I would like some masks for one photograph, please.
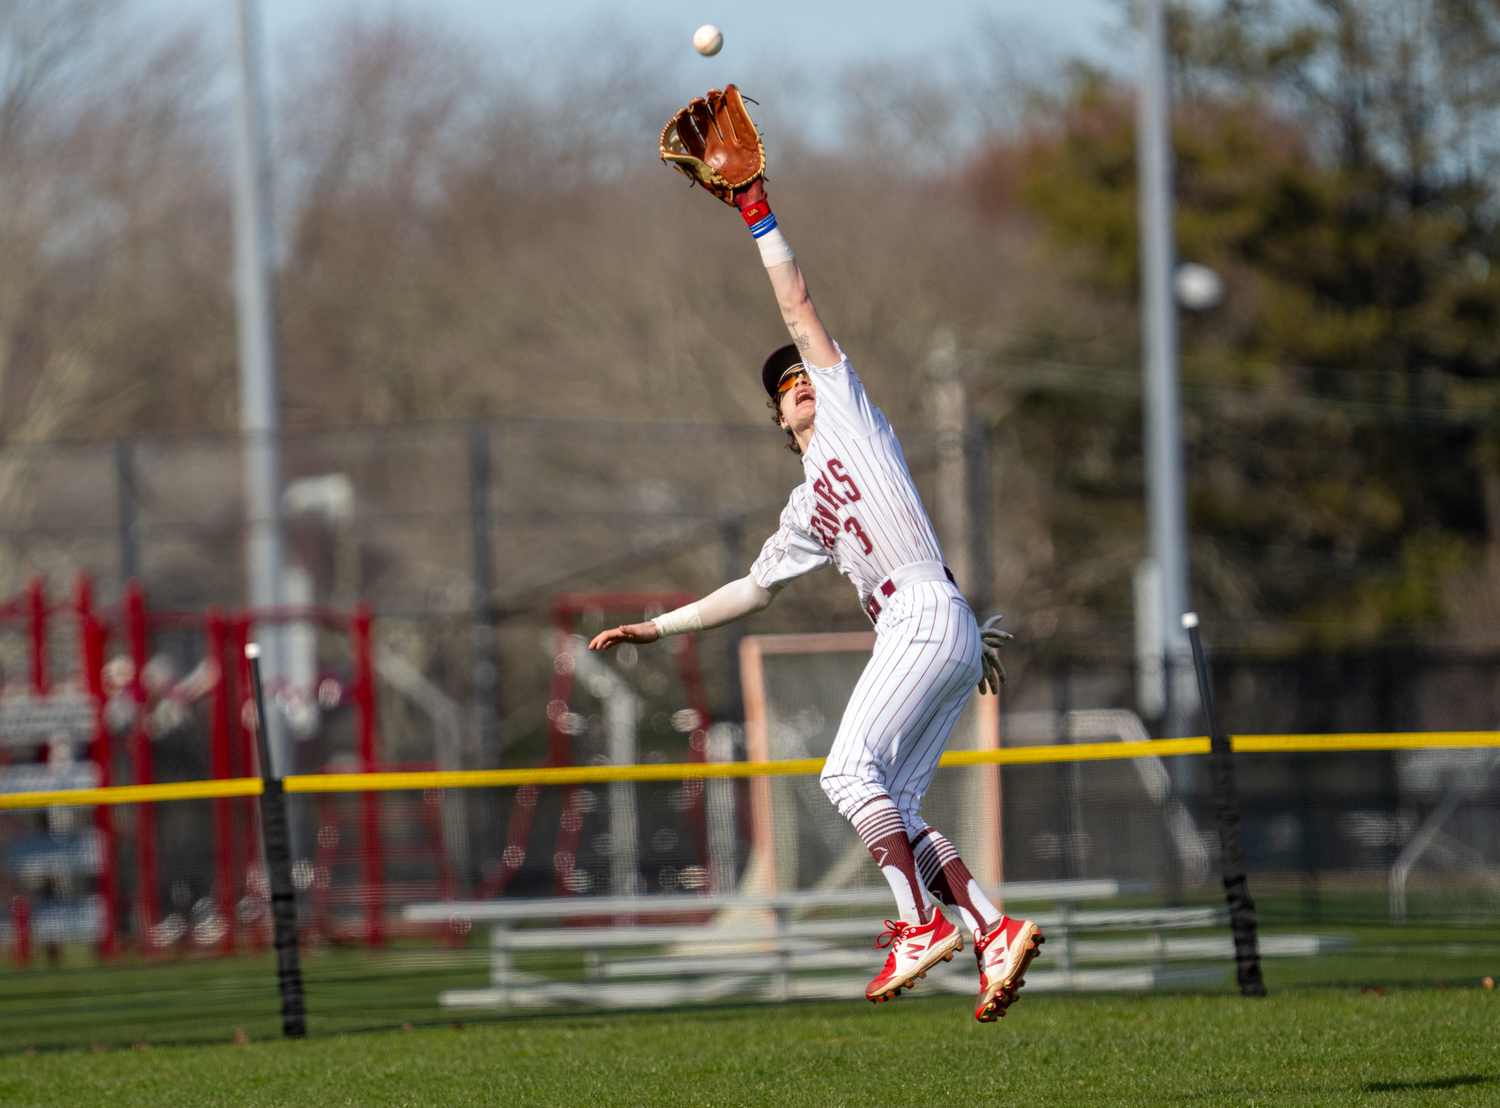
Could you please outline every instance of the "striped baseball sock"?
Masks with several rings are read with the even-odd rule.
[[[911,843],[914,858],[926,887],[935,899],[958,910],[977,940],[999,923],[1004,915],[982,891],[951,842],[933,828],[927,826]]]
[[[851,822],[888,881],[895,896],[901,919],[910,924],[922,925],[931,921],[934,909],[919,875],[899,812],[888,796],[882,796],[868,803],[853,816]]]

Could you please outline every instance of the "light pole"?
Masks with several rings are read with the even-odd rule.
[[[1143,407],[1149,548],[1157,580],[1156,601],[1160,606],[1158,656],[1163,662],[1164,735],[1181,735],[1192,681],[1189,643],[1180,622],[1189,605],[1188,567],[1176,305],[1172,285],[1175,257],[1175,234],[1164,0],[1143,0],[1143,67],[1138,109],[1137,151],[1140,237],[1144,391]]]
[[[268,141],[256,0],[236,0],[236,32],[238,87],[234,132],[234,177],[235,278],[239,347],[240,421],[243,442],[248,600],[252,607],[271,607],[281,603],[283,592],[283,536],[280,512],[281,482],[273,277],[274,247]],[[286,728],[274,710],[266,721],[276,776],[291,772]],[[283,668],[279,629],[269,625],[258,635],[264,651],[265,670],[275,692]]]

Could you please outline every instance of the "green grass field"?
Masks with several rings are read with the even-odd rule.
[[[1269,959],[1264,967],[1271,998],[1253,1003],[1233,996],[1227,964],[1220,983],[1197,991],[1137,996],[1026,996],[999,1026],[978,1026],[962,996],[913,994],[877,1009],[863,1002],[741,1005],[614,1013],[455,1013],[437,1005],[440,990],[484,985],[489,955],[478,935],[469,948],[398,947],[380,952],[320,947],[303,954],[311,1037],[302,1043],[281,1040],[273,961],[268,954],[221,959],[128,957],[101,967],[86,950],[64,951],[61,964],[0,971],[0,1105],[292,1105],[639,1104],[816,1106],[914,1104],[1344,1104],[1401,1105],[1500,1104],[1500,993],[1479,987],[1482,976],[1500,976],[1500,933],[1485,920],[1375,927],[1376,914],[1346,906],[1311,930],[1347,935],[1350,948],[1314,959]],[[519,968],[582,980],[583,957],[538,954]],[[1287,917],[1282,927],[1306,930],[1309,921]]]
[[[175,957],[147,960],[135,954],[103,966],[86,949],[67,949],[60,965],[0,970],[0,1056],[25,1051],[116,1049],[139,1043],[167,1046],[232,1042],[239,1031],[257,1043],[276,1037],[280,1027],[274,963],[270,953],[229,958]],[[451,1022],[453,1014],[437,1004],[441,990],[483,987],[488,980],[488,951],[481,934],[467,947],[399,946],[381,951],[323,946],[304,952],[302,960],[312,1034],[360,1033]],[[1379,927],[1362,925],[1354,912],[1344,912],[1343,924],[1309,929],[1350,939],[1348,949],[1314,958],[1267,959],[1264,964],[1265,979],[1274,994],[1369,986],[1406,990],[1474,987],[1486,976],[1500,977],[1500,929],[1487,925]],[[518,957],[517,968],[575,982],[585,980],[584,955],[531,952]],[[1232,966],[1223,961],[1217,981],[1195,990],[1220,995],[1230,991]],[[1062,954],[1055,944],[1044,949],[1040,968],[1049,968]]]
[[[307,1040],[10,1055],[0,1069],[0,1103],[44,1106],[401,1105],[541,1104],[855,1106],[922,1104],[1089,1105],[1492,1105],[1500,1101],[1500,1001],[1492,991],[1399,990],[1382,997],[1351,991],[1312,992],[1252,1001],[1221,995],[1023,999],[1000,1025],[977,1025],[960,998],[908,996],[878,1009],[856,1002],[615,1014],[514,1017],[477,1024],[317,1036]]]

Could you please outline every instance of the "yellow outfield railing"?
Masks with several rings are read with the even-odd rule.
[[[694,779],[813,775],[822,771],[823,758],[774,761],[559,767],[469,771],[351,773],[287,776],[282,785],[286,793],[319,793],[594,784],[625,781],[640,782]],[[1247,735],[1230,737],[1236,753],[1316,753],[1500,746],[1500,731],[1373,733],[1313,735]],[[1050,745],[949,752],[942,757],[940,766],[1018,765],[1110,760],[1209,753],[1207,736],[1161,740]],[[229,779],[38,792],[0,794],[0,810],[134,803],[261,795],[263,788],[260,778]]]

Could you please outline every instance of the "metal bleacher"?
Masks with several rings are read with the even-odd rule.
[[[435,903],[407,906],[404,916],[412,923],[487,925],[490,939],[490,982],[485,988],[445,990],[439,999],[445,1007],[506,1009],[559,1006],[646,1007],[711,1002],[732,997],[770,1001],[821,998],[858,998],[887,955],[871,945],[884,923],[869,911],[889,910],[890,891],[880,887],[748,895],[601,897]],[[1048,942],[1027,977],[1028,992],[1134,991],[1226,982],[1233,969],[1233,949],[1222,909],[1210,907],[1082,907],[1145,891],[1111,879],[1009,883],[988,891],[1009,906],[1045,906],[1025,914],[1041,926]],[[1341,936],[1283,935],[1262,939],[1263,957],[1310,956],[1349,945]],[[975,972],[966,952],[929,973],[925,987],[963,994],[973,992]],[[578,955],[582,954],[583,980],[576,980]]]

